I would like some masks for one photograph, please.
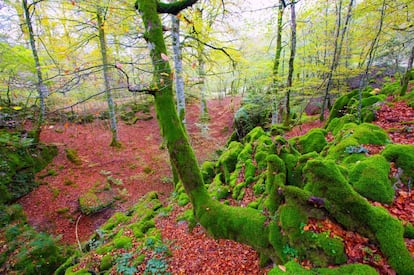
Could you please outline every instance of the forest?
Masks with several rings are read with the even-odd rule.
[[[0,274],[289,274],[294,275],[387,274],[414,275],[414,117],[414,2],[410,0],[134,0],[2,0],[0,4]]]

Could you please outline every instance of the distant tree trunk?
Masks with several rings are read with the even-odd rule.
[[[186,124],[186,115],[185,100],[184,83],[183,76],[182,59],[182,55],[180,41],[180,20],[175,15],[171,15],[172,27],[172,42],[174,55],[175,75],[174,73],[175,81],[176,94],[177,106],[177,111],[180,119],[185,126]]]
[[[387,0],[383,0],[381,8],[381,12],[378,30],[370,46],[368,54],[368,58],[364,74],[361,78],[360,81],[359,86],[358,101],[359,99],[358,108],[358,120],[361,124],[362,120],[362,113],[361,115],[362,107],[362,91],[366,84],[370,68],[374,58],[375,54],[375,50],[377,46],[379,38],[382,32],[383,24],[385,15],[386,1]]]
[[[116,117],[115,109],[115,105],[113,99],[110,82],[110,70],[108,62],[107,49],[106,39],[105,32],[105,12],[103,7],[98,6],[96,16],[97,16],[98,30],[99,41],[103,67],[103,72],[105,91],[107,101],[110,120],[110,127],[112,134],[112,140],[110,146],[118,147],[121,145],[118,139],[118,133]]]
[[[39,96],[40,106],[40,111],[35,132],[35,138],[38,142],[40,135],[41,129],[46,113],[45,98],[47,97],[48,93],[47,87],[44,84],[39,57],[36,45],[35,40],[34,32],[28,5],[27,0],[22,0],[23,9],[24,13],[25,21],[28,29],[29,39],[30,45],[34,59],[36,69],[37,79],[37,83],[36,88]]]
[[[200,105],[200,119],[202,123],[208,122],[209,118],[208,110],[206,102],[206,81],[205,63],[204,58],[205,50],[205,46],[198,38],[197,47],[197,54],[198,68],[199,82],[201,86],[200,87]],[[203,20],[203,12],[201,8],[196,8],[196,13],[199,17],[198,21],[199,20]]]
[[[273,99],[272,110],[272,125],[273,125],[279,122],[279,103],[277,97],[278,88],[279,84],[279,74],[280,60],[282,48],[282,33],[283,19],[284,7],[281,0],[279,3],[278,11],[277,28],[277,34],[276,49],[273,69],[272,74],[272,91],[271,91]]]
[[[342,0],[339,0],[339,6],[337,12],[338,16],[337,21],[337,28],[335,37],[334,48],[334,52],[330,69],[328,73],[328,79],[321,108],[320,121],[322,121],[325,119],[324,115],[326,106],[328,101],[330,88],[332,84],[333,75],[337,67],[338,67],[341,56],[342,49],[344,38],[345,40],[345,35],[347,31],[352,14],[353,0],[350,0],[344,26],[342,30],[341,37],[340,35],[340,31],[342,23]]]
[[[408,84],[410,80],[412,67],[413,67],[414,57],[414,45],[411,50],[411,54],[410,54],[407,66],[407,69],[402,80],[401,86],[400,96],[404,96],[405,95],[408,88]]]
[[[290,52],[289,65],[287,81],[287,85],[286,100],[285,104],[286,108],[286,115],[284,124],[289,126],[290,118],[290,95],[293,82],[294,64],[295,57],[296,51],[296,19],[295,2],[292,2],[291,5],[291,48]]]

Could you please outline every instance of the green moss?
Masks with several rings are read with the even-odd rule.
[[[99,270],[102,271],[109,270],[112,266],[114,261],[112,255],[108,254],[102,257]]]
[[[414,145],[394,144],[390,144],[385,147],[381,154],[390,162],[395,162],[396,166],[403,170],[403,174],[406,178],[403,180],[408,183],[408,178],[414,179]]]
[[[96,253],[100,255],[104,255],[114,250],[115,249],[113,243],[111,242],[112,243],[108,243],[100,246],[96,249]]]
[[[114,200],[114,194],[111,195],[112,192],[105,192],[96,193],[95,191],[91,190],[81,195],[78,200],[79,201],[80,209],[83,214],[88,215],[101,211],[103,209],[108,207],[113,204]]]
[[[286,177],[286,168],[283,160],[276,155],[272,154],[273,155],[268,155],[267,159],[268,165],[266,183],[266,192],[268,196],[265,202],[265,207],[269,210],[271,214],[274,214],[277,209],[283,198],[279,192],[279,188],[285,185]]]
[[[315,151],[314,152],[320,153],[322,150],[327,144],[327,142],[325,138],[326,132],[327,134],[326,130],[325,130],[317,128],[310,130],[309,132],[302,136],[293,138],[288,143],[293,144],[300,153],[305,154]]]
[[[346,137],[352,137],[356,139],[360,144],[366,144],[385,145],[391,142],[386,132],[380,127],[376,125],[368,123],[365,123],[358,125],[351,123],[347,123],[342,129],[343,133],[341,138]]]
[[[65,149],[66,155],[66,156],[68,160],[76,165],[81,165],[82,163],[81,159],[79,158],[78,153],[75,149],[67,148]]]
[[[227,198],[230,193],[229,187],[225,185],[221,182],[221,176],[219,173],[214,179],[212,183],[210,184],[208,188],[208,192],[209,192],[211,197],[218,200]]]
[[[179,206],[183,206],[187,205],[190,201],[189,196],[184,192],[183,192],[179,194],[178,199],[178,204]]]
[[[209,161],[205,161],[202,165],[201,168],[201,172],[203,177],[204,183],[210,183],[213,179],[215,175],[215,163]]]
[[[241,143],[237,142],[231,142],[228,149],[221,155],[217,163],[218,168],[222,171],[226,183],[230,183],[230,175],[234,170],[236,166],[239,153],[243,150],[243,146]]]
[[[254,157],[256,161],[257,165],[257,168],[260,170],[264,170],[267,166],[267,161],[266,159],[269,153],[262,151],[258,152],[257,152]]]
[[[367,201],[352,189],[333,161],[326,161],[312,160],[307,163],[304,169],[307,181],[304,189],[318,197],[325,198],[324,206],[334,218],[349,230],[357,231],[369,238],[378,242],[382,251],[387,258],[392,267],[396,270],[398,274],[414,274],[414,262],[411,257],[410,253],[405,246],[403,236],[404,231],[403,227],[399,221],[391,216],[383,208],[371,206]]]
[[[246,183],[244,182],[240,182],[242,183],[237,184],[233,189],[232,195],[233,199],[237,200],[241,200],[243,198],[244,194],[244,188],[246,187]]]
[[[269,273],[269,275],[363,275],[378,275],[377,271],[372,267],[362,264],[353,264],[343,265],[339,267],[329,268],[320,268],[308,269],[303,267],[298,263],[292,260],[282,266],[278,266],[273,268]]]
[[[375,155],[357,163],[350,172],[349,179],[350,182],[358,193],[367,198],[376,201],[387,204],[391,204],[394,198],[395,192],[388,177],[390,170],[390,165],[385,158],[379,155]]]
[[[246,143],[251,143],[260,138],[261,136],[266,135],[262,127],[258,126],[253,129],[246,135],[245,139]]]
[[[104,230],[109,231],[113,229],[119,225],[124,223],[128,221],[131,218],[127,216],[122,212],[117,212],[113,214],[105,224],[101,226],[101,229]]]
[[[354,115],[348,114],[345,115],[339,118],[334,118],[327,124],[326,128],[328,132],[332,132],[333,136],[337,135],[344,125],[348,123],[355,122],[356,119]]]
[[[256,170],[256,166],[254,165],[252,160],[251,159],[247,159],[245,163],[245,169],[244,174],[246,185],[248,185],[254,181],[255,179]]]
[[[116,237],[113,241],[114,243],[114,247],[118,249],[124,248],[127,249],[132,247],[132,239],[130,237],[126,236],[121,236],[117,238]]]

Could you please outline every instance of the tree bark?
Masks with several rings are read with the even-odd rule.
[[[289,65],[287,81],[287,87],[285,107],[286,109],[286,115],[284,124],[289,126],[290,118],[290,95],[293,82],[294,64],[295,57],[296,51],[296,19],[295,2],[292,2],[291,5],[291,48],[290,52]]]
[[[186,124],[186,119],[185,112],[186,114],[185,101],[184,82],[183,78],[182,55],[180,41],[180,20],[175,15],[171,15],[172,27],[172,40],[174,56],[175,74],[174,73],[175,81],[176,94],[177,106],[177,111],[180,119],[185,126]]]
[[[98,27],[98,33],[100,49],[102,60],[103,68],[103,72],[105,91],[108,107],[110,122],[110,127],[112,134],[112,140],[110,144],[111,146],[118,147],[121,145],[118,139],[118,133],[116,117],[115,109],[115,105],[113,99],[111,88],[110,79],[110,68],[108,63],[107,46],[105,32],[105,15],[104,8],[100,6],[97,6],[97,12],[96,12]]]
[[[274,62],[272,74],[272,93],[273,97],[272,112],[272,125],[273,125],[279,122],[279,103],[277,97],[278,88],[279,84],[279,74],[280,60],[282,48],[282,33],[283,19],[284,7],[281,0],[279,2],[278,12],[277,27],[277,34],[276,49]]]

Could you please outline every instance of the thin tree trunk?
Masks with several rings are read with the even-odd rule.
[[[28,30],[30,46],[31,48],[35,64],[37,77],[37,83],[36,88],[39,96],[40,106],[40,111],[35,132],[35,140],[39,140],[40,133],[41,129],[46,113],[45,98],[47,97],[48,93],[47,87],[44,84],[39,57],[35,41],[34,32],[29,10],[29,6],[28,5],[27,0],[22,0],[23,9],[24,13],[25,20]]]
[[[174,56],[175,74],[174,73],[175,79],[176,96],[177,104],[177,111],[180,119],[185,126],[186,124],[186,118],[185,113],[186,113],[184,85],[183,74],[182,59],[182,55],[180,41],[180,20],[175,15],[171,15],[172,27],[172,40]]]
[[[285,104],[286,108],[286,115],[284,124],[289,126],[290,118],[290,98],[291,88],[293,83],[294,63],[295,56],[296,52],[296,19],[295,2],[291,2],[291,46],[289,62],[289,67],[287,81],[287,85],[286,100]]]
[[[408,84],[410,80],[411,72],[413,66],[414,56],[414,47],[413,45],[409,58],[407,66],[407,69],[402,80],[401,86],[400,96],[404,96],[405,95],[408,88]]]
[[[197,46],[198,71],[199,79],[201,87],[200,88],[200,97],[201,101],[200,110],[200,119],[203,124],[209,120],[209,116],[206,101],[206,84],[205,77],[206,79],[205,66],[204,55],[205,45],[199,40],[198,39]],[[201,7],[196,9],[196,13],[199,17],[198,20],[203,20],[203,15]],[[203,127],[202,131],[204,129],[204,125]]]
[[[331,65],[330,70],[328,74],[328,79],[321,108],[320,121],[324,121],[325,108],[327,104],[329,98],[329,94],[330,88],[332,84],[333,75],[337,67],[338,67],[341,56],[342,49],[344,38],[345,40],[345,35],[347,31],[352,14],[353,0],[350,0],[347,14],[345,22],[344,27],[340,36],[340,31],[342,23],[341,16],[342,18],[342,0],[339,1],[337,28],[335,37],[334,52]],[[339,36],[341,37],[339,41]]]
[[[104,16],[105,12],[103,7],[98,6],[96,16],[97,14],[98,31],[99,41],[103,67],[103,72],[105,91],[107,101],[110,120],[110,127],[112,134],[112,140],[110,144],[112,146],[119,147],[120,143],[118,139],[118,133],[116,117],[115,109],[115,105],[113,99],[110,82],[110,74],[108,61],[107,50],[106,38],[105,33],[105,20]]]
[[[364,74],[361,78],[360,81],[359,86],[358,101],[359,99],[358,108],[358,120],[360,124],[362,121],[362,113],[361,115],[362,107],[362,89],[365,87],[369,72],[369,70],[373,61],[375,53],[375,50],[380,36],[382,32],[383,24],[385,15],[386,1],[387,0],[383,0],[381,8],[381,13],[379,25],[378,30],[370,46],[368,54],[368,58]]]
[[[282,31],[283,19],[284,7],[281,0],[279,1],[277,26],[277,34],[276,49],[273,69],[272,82],[272,94],[273,100],[272,109],[272,125],[273,125],[279,122],[279,103],[277,97],[278,88],[279,84],[279,74],[280,60],[282,48]]]

